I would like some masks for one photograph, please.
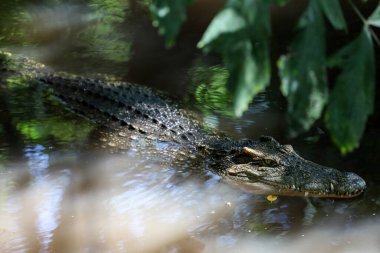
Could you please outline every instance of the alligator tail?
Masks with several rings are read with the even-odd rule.
[[[21,55],[13,54],[9,52],[0,50],[0,78],[4,79],[10,77],[19,77],[31,80],[37,78],[50,72],[51,72],[46,66]]]

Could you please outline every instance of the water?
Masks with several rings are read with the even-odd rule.
[[[377,167],[378,160],[380,132],[377,126],[378,116],[374,116],[369,123],[360,149],[342,158],[321,128],[316,127],[307,134],[294,140],[286,139],[285,104],[274,83],[267,92],[260,95],[241,119],[232,118],[217,102],[201,108],[191,97],[195,92],[191,79],[192,70],[202,62],[213,64],[219,61],[213,57],[201,58],[194,46],[201,33],[201,25],[212,13],[197,13],[199,22],[186,25],[176,47],[167,51],[162,44],[162,40],[150,26],[143,4],[116,0],[117,7],[103,6],[101,1],[70,1],[59,4],[41,1],[41,5],[15,4],[10,1],[2,1],[0,43],[17,52],[33,56],[55,69],[84,74],[104,73],[118,76],[128,81],[139,83],[163,90],[183,101],[192,101],[200,116],[208,126],[217,128],[236,138],[256,138],[263,134],[271,135],[283,143],[288,142],[305,158],[331,167],[354,171],[365,178],[369,187],[362,197],[350,200],[333,200],[281,196],[272,202],[264,195],[257,195],[223,183],[218,176],[200,167],[190,169],[192,164],[174,162],[174,158],[165,156],[166,144],[159,143],[153,148],[159,152],[141,154],[138,150],[127,150],[122,154],[110,154],[107,150],[97,151],[88,148],[100,130],[98,126],[66,110],[42,89],[25,86],[0,86],[0,252],[250,252],[254,249],[259,252],[334,252],[379,252],[380,173]],[[23,18],[27,21],[14,24],[10,16],[28,12]],[[216,10],[219,3],[213,3],[209,10]],[[111,18],[121,15],[122,19]]]

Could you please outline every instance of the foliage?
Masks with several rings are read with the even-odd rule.
[[[117,32],[117,26],[124,22],[127,8],[128,9],[128,1],[120,0],[91,0],[89,6],[91,9],[91,14],[97,22],[90,26],[82,33],[82,38],[79,38],[83,41],[82,45],[88,45],[90,54],[97,53],[101,58],[117,62],[125,62],[129,60],[130,54],[130,44],[127,39],[122,36],[122,34]]]
[[[269,47],[270,24],[269,15],[269,4],[263,1],[247,1],[231,0],[226,2],[226,7],[216,16],[207,29],[198,45],[200,48],[204,48],[205,52],[214,51],[222,55],[224,63],[230,74],[228,82],[228,87],[232,94],[234,103],[234,114],[240,117],[246,109],[254,96],[265,88],[269,84],[270,74]]]
[[[75,1],[53,0],[46,0],[45,4],[39,5],[31,5],[25,0],[21,1],[2,0],[0,3],[0,33],[6,36],[0,37],[0,42],[1,46],[13,47],[19,43],[37,50],[39,46],[46,47],[50,46],[54,48],[64,42],[66,46],[80,49],[80,55],[76,54],[75,50],[69,50],[74,52],[69,54],[65,54],[65,57],[81,58],[81,60],[90,60],[97,57],[112,63],[122,63],[128,61],[130,57],[130,41],[125,33],[121,33],[121,26],[125,21],[129,12],[130,5],[128,0],[88,0],[88,8],[84,9],[80,3]]]
[[[194,0],[154,0],[151,4],[151,11],[154,25],[159,27],[159,31],[165,38],[167,46],[170,46],[174,44],[174,40],[178,33],[182,24],[186,19],[186,7]]]
[[[317,1],[312,1],[299,22],[298,28],[299,32],[290,48],[291,54],[281,57],[278,64],[281,81],[281,88],[283,95],[287,97],[288,101],[288,120],[290,124],[291,136],[295,136],[299,132],[310,127],[321,115],[323,108],[327,101],[328,93],[326,78],[326,69],[324,65],[325,59],[325,28],[323,22],[323,15]],[[313,59],[312,61],[307,59]]]
[[[360,36],[331,57],[331,65],[340,67],[342,71],[338,77],[330,98],[325,117],[326,126],[330,130],[334,142],[340,147],[342,152],[345,153],[357,147],[361,136],[362,136],[367,118],[373,111],[374,104],[375,82],[374,78],[375,74],[374,52],[373,50],[370,32],[365,25]]]
[[[368,24],[374,26],[379,27],[380,29],[380,3],[378,6],[368,19]]]
[[[378,41],[370,26],[380,27],[380,4],[368,19],[364,19],[353,4],[349,2],[364,22],[363,31],[359,37],[345,46],[331,57],[326,56],[325,34],[326,27],[325,20],[329,21],[334,29],[341,30],[347,32],[348,28],[338,0],[314,0],[309,2],[308,6],[298,21],[297,33],[289,48],[289,52],[278,59],[278,67],[282,93],[288,100],[288,119],[291,136],[295,136],[308,130],[323,114],[325,109],[324,120],[333,140],[339,147],[342,153],[351,151],[358,146],[368,117],[373,111],[374,101],[375,69],[374,54],[372,39]],[[270,81],[270,66],[269,39],[271,34],[270,25],[270,4],[287,5],[287,0],[227,0],[223,9],[217,14],[209,25],[198,45],[205,52],[215,52],[221,55],[225,66],[229,72],[227,87],[232,96],[235,116],[240,116],[247,108],[249,103],[256,94],[266,88]],[[168,10],[176,10],[176,15],[163,15],[166,22],[157,22],[160,8],[152,7],[151,10],[154,21],[159,27],[160,31],[176,31],[163,34],[172,41],[177,33],[186,16],[186,5],[184,1],[174,2],[170,0],[152,0],[152,6],[164,6]],[[340,73],[329,97],[327,75],[330,68],[339,69]],[[204,89],[205,83],[200,86]]]
[[[229,116],[233,116],[233,112],[231,109],[232,101],[232,97],[228,91],[226,85],[228,77],[229,77],[227,69],[222,66],[216,65],[212,66],[208,66],[201,64],[199,64],[190,70],[191,81],[195,88],[194,94],[195,100],[195,106],[206,114],[210,114],[216,112]]]
[[[9,20],[15,20],[14,17],[16,16],[15,13],[21,13],[21,12],[20,8],[12,8],[14,5],[14,0],[1,0],[0,3],[0,30],[1,34],[7,34],[7,36],[0,36],[0,42],[6,41],[11,42],[18,38],[22,36],[22,33],[16,28],[17,24],[17,20],[14,25],[9,25]],[[19,1],[21,5],[25,1]]]
[[[321,7],[326,16],[329,20],[335,29],[342,29],[346,30],[347,28],[345,20],[338,0],[332,0],[328,1],[322,0],[318,0],[318,3]]]

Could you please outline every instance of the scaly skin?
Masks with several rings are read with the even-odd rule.
[[[113,145],[121,149],[130,147],[125,140],[136,134],[141,138],[154,139],[178,144],[205,158],[210,168],[222,176],[228,181],[233,181],[240,185],[252,186],[260,183],[268,186],[265,193],[291,195],[299,195],[338,198],[348,198],[357,196],[364,192],[366,184],[362,178],[352,172],[342,172],[335,169],[322,166],[304,159],[297,154],[290,145],[281,145],[271,137],[263,137],[256,141],[250,140],[235,140],[207,130],[187,113],[179,108],[177,104],[160,93],[149,88],[123,82],[107,81],[80,77],[64,73],[54,73],[42,65],[24,57],[11,55],[0,51],[0,65],[3,75],[22,75],[31,80],[50,87],[55,95],[71,110],[109,128],[118,130],[118,137],[112,137]]]

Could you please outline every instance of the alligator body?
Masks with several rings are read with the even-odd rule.
[[[269,193],[276,194],[297,195],[340,198],[350,198],[362,194],[366,187],[365,181],[355,173],[345,172],[322,166],[304,159],[297,154],[290,145],[281,145],[271,137],[262,137],[258,140],[235,140],[204,128],[201,123],[193,119],[174,102],[160,93],[149,88],[128,83],[86,78],[60,73],[55,74],[40,64],[21,56],[12,56],[6,53],[2,53],[2,72],[20,73],[51,88],[56,96],[71,110],[88,118],[110,129],[114,129],[118,134],[112,140],[113,146],[121,149],[128,148],[128,137],[138,135],[139,138],[154,139],[170,143],[175,143],[179,146],[186,148],[186,152],[206,157],[210,168],[227,180],[237,184],[250,185],[260,183],[269,187]],[[12,66],[10,70],[7,66]]]

